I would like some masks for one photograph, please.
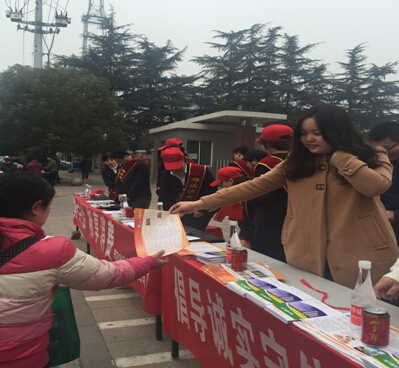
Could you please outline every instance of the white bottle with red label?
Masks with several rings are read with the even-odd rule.
[[[365,307],[373,306],[377,306],[377,299],[373,289],[373,286],[371,280],[371,261],[360,260],[359,263],[359,272],[357,281],[352,295],[351,302],[350,318],[352,330],[360,335],[361,333],[361,322],[362,312]]]
[[[226,261],[227,265],[231,266],[231,260],[232,250],[234,247],[238,247],[241,246],[240,240],[238,236],[237,228],[238,226],[238,222],[236,221],[230,221],[230,236],[229,240],[226,244]]]

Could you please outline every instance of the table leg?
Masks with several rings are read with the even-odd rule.
[[[171,350],[171,355],[173,359],[178,359],[179,357],[179,343],[172,339]]]
[[[162,315],[157,315],[155,316],[156,320],[155,323],[155,327],[156,339],[159,341],[161,341],[163,337],[163,333],[162,332],[163,328],[162,323]]]
[[[88,242],[87,243],[87,254],[90,254],[90,246]]]

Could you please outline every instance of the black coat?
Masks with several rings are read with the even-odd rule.
[[[287,204],[288,196],[287,192],[283,187],[249,201],[252,213],[252,224],[254,225],[272,228],[282,228],[287,212]],[[266,166],[258,164],[255,170],[255,177],[258,177],[270,171]],[[278,157],[284,160],[286,157],[286,153],[281,154],[275,154],[274,156]]]
[[[115,180],[116,179],[119,168],[119,164],[117,167],[116,174],[113,169],[110,168],[106,165],[101,171],[102,178],[105,184],[108,188],[110,190],[117,187],[117,184]]]
[[[174,204],[178,202],[180,197],[183,192],[184,188],[180,180],[176,177],[171,175],[169,169],[162,172],[160,180],[159,201],[163,203],[163,209],[166,211],[170,209]],[[183,224],[204,231],[210,220],[217,211],[209,212],[204,210],[201,218],[194,218],[193,214],[186,215],[181,218]],[[206,168],[204,178],[200,189],[196,199],[197,200],[204,196],[215,193],[217,190],[217,186],[211,188],[210,184],[215,180],[213,175],[208,168]],[[189,165],[191,164],[186,164],[188,165],[185,180],[186,184],[188,179]]]
[[[144,198],[151,198],[151,192],[149,179],[150,175],[150,169],[148,165],[145,161],[138,161],[128,173],[125,177],[121,183],[118,178],[117,185],[117,190],[118,194],[126,194],[128,198],[130,198],[129,204],[133,207],[136,207],[135,203],[139,201]],[[139,204],[137,207],[141,207]]]

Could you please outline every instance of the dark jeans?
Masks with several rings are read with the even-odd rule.
[[[56,172],[51,172],[47,174],[45,174],[45,176],[50,184],[54,187],[56,178]]]
[[[82,179],[88,179],[89,171],[86,171],[82,170]]]
[[[284,251],[284,248],[281,242],[281,228],[270,228],[256,225],[254,233],[252,237],[251,245],[251,249],[258,252],[270,257],[278,260],[282,262],[287,263]]]
[[[60,182],[59,171],[57,171],[56,174],[55,178],[56,182],[56,183],[60,185]]]

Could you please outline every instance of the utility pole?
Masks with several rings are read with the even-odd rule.
[[[60,27],[67,27],[67,25],[71,23],[71,18],[66,17],[68,16],[66,10],[64,15],[61,10],[60,15],[56,9],[55,14],[55,23],[42,23],[43,5],[42,0],[35,0],[35,20],[33,21],[23,20],[24,17],[23,10],[30,1],[26,1],[20,10],[16,9],[13,11],[10,7],[6,12],[6,17],[9,18],[13,22],[17,22],[17,30],[28,31],[26,32],[34,33],[34,67],[38,68],[42,68],[43,64],[42,60],[43,58],[43,51],[42,43],[44,34],[53,34],[54,36],[60,32]],[[25,25],[25,27],[21,27],[21,23]],[[50,28],[47,30],[42,28]]]
[[[102,29],[104,34],[108,20],[109,19],[105,16],[104,5],[104,0],[89,0],[89,4],[87,14],[82,16],[83,28],[83,37],[82,56],[86,55],[88,50],[89,28],[89,24],[93,24]]]

